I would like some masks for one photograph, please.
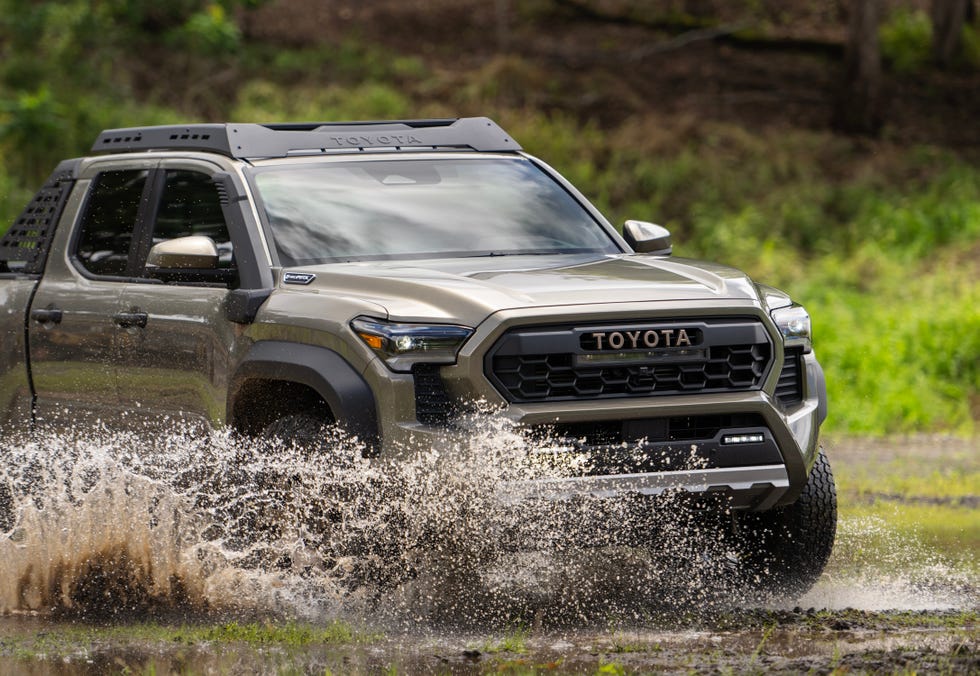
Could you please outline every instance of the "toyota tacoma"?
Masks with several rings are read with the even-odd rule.
[[[618,230],[570,183],[485,117],[444,120],[292,124],[205,124],[104,130],[89,156],[62,161],[0,242],[0,424],[11,428],[104,421],[196,420],[254,435],[290,423],[334,424],[359,440],[368,455],[395,455],[420,446],[439,447],[474,401],[493,407],[553,454],[565,451],[591,460],[565,475],[547,474],[512,487],[518,499],[617,498],[679,493],[718,498],[731,512],[731,527],[748,533],[738,563],[759,586],[803,591],[820,575],[834,545],[836,500],[833,478],[818,435],[828,410],[823,375],[811,345],[810,318],[789,296],[722,265],[673,257],[669,231],[650,222],[628,221]]]

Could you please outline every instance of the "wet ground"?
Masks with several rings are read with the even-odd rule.
[[[180,636],[181,629],[154,630],[155,638],[140,637],[143,632],[131,625],[112,629],[53,623],[33,618],[6,618],[0,625],[0,672],[7,674],[197,673],[400,673],[404,674],[561,673],[921,673],[970,674],[980,671],[980,623],[976,612],[944,611],[824,611],[798,609],[793,611],[743,610],[691,626],[553,630],[524,629],[501,634],[468,634],[433,630],[371,637],[341,645],[318,643],[303,645],[201,639]]]
[[[506,554],[488,566],[480,558],[500,524],[471,516],[486,505],[464,485],[445,493],[445,475],[411,498],[416,520],[398,523],[399,532],[424,532],[453,557],[469,557],[465,570],[438,557],[426,559],[411,581],[352,587],[349,578],[371,555],[341,557],[330,571],[309,563],[327,550],[302,542],[302,534],[270,527],[263,549],[252,551],[236,541],[232,522],[243,515],[240,503],[186,501],[206,486],[222,493],[227,484],[214,484],[203,449],[183,439],[167,446],[179,467],[191,454],[198,459],[194,480],[169,481],[155,465],[140,464],[126,454],[128,440],[113,439],[72,444],[77,453],[68,465],[39,462],[54,449],[43,443],[15,448],[31,471],[8,473],[9,486],[44,485],[43,495],[25,493],[14,525],[0,542],[0,674],[209,673],[518,673],[980,673],[980,576],[978,572],[976,489],[980,451],[975,440],[923,439],[828,444],[841,489],[841,517],[837,546],[826,573],[811,592],[796,600],[733,599],[717,592],[711,572],[675,575],[649,558],[622,549],[596,553]],[[383,540],[396,511],[344,533]],[[255,475],[231,477],[239,482],[274,475],[276,469],[263,464]],[[924,504],[935,523],[907,524]],[[498,429],[487,433],[502,448],[514,442]],[[419,465],[408,477],[421,484],[432,468]],[[251,502],[279,494],[262,489],[241,497]],[[290,488],[315,493],[334,485],[328,482]],[[475,468],[452,468],[473,474],[477,484],[491,480]],[[220,449],[208,448],[226,470],[229,457]],[[217,516],[224,520],[224,530],[214,530]],[[933,479],[923,468],[942,468]],[[234,449],[239,467],[249,464]],[[376,476],[363,484],[377,490]]]

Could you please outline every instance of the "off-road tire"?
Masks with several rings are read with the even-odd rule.
[[[321,538],[319,550],[323,557],[323,565],[331,571],[335,582],[350,590],[366,587],[375,590],[391,589],[415,575],[403,537],[407,530],[403,525],[406,518],[404,502],[398,498],[399,486],[395,477],[386,475],[382,478],[359,473],[349,448],[337,453],[337,437],[331,433],[332,422],[311,413],[296,413],[283,416],[270,423],[262,432],[262,438],[285,444],[295,444],[298,449],[318,457],[340,472],[321,485],[321,509],[307,513],[307,528]]]
[[[837,515],[837,500],[833,474],[828,460],[821,448],[805,487],[795,503],[764,512],[739,515],[736,521],[736,536],[738,543],[740,566],[740,580],[749,592],[762,592],[775,598],[796,598],[808,591],[821,575],[832,551],[836,533]]]
[[[269,441],[278,440],[284,443],[293,444],[310,452],[316,452],[322,448],[330,422],[309,413],[295,413],[278,417],[274,420],[261,431],[261,437]]]

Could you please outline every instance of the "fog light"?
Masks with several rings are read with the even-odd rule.
[[[730,445],[737,444],[762,443],[765,439],[764,434],[741,434],[739,435],[725,435],[722,439],[722,444]]]

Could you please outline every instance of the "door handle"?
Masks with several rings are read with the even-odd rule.
[[[42,309],[33,309],[30,314],[32,320],[42,324],[59,324],[62,320],[64,311],[51,305],[46,308]]]
[[[132,310],[127,312],[121,312],[112,316],[114,321],[120,328],[132,328],[134,327],[143,328],[147,325],[148,317],[147,313],[136,310]]]

